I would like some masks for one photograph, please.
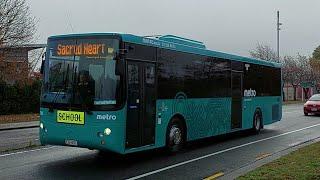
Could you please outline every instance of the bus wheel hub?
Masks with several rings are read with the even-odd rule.
[[[170,141],[174,143],[173,144],[177,145],[180,144],[182,136],[181,131],[180,129],[176,127],[172,127],[170,131]]]

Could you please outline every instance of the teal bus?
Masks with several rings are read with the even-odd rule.
[[[281,66],[277,63],[244,57],[210,50],[201,42],[172,35],[156,36],[140,36],[118,33],[89,33],[85,34],[71,34],[48,37],[46,57],[43,63],[43,88],[41,96],[40,121],[40,138],[41,144],[71,146],[110,151],[123,154],[163,147],[167,147],[171,151],[178,151],[186,142],[247,129],[259,132],[264,126],[281,120],[282,114],[282,91]]]

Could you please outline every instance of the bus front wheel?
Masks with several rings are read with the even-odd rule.
[[[179,119],[173,119],[169,124],[167,129],[166,138],[166,145],[169,152],[177,152],[182,149],[185,143],[185,131],[184,127],[182,123]]]

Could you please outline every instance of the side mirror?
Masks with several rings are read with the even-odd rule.
[[[124,75],[125,71],[125,63],[124,59],[117,59],[115,60],[116,62],[115,69],[115,73],[116,75],[120,75],[120,76]]]
[[[45,52],[42,56],[42,60],[40,70],[40,74],[42,74],[42,76],[44,72],[45,60],[46,53]]]
[[[46,61],[42,60],[40,70],[40,74],[44,75],[43,74],[44,72],[44,66],[45,62]]]

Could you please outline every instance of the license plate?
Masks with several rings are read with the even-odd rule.
[[[68,145],[73,146],[77,146],[78,144],[79,143],[75,140],[65,140],[65,144]]]
[[[317,111],[317,108],[311,108],[311,111]]]
[[[84,116],[84,112],[67,111],[63,111],[59,110],[57,112],[57,122],[61,123],[78,124],[83,125],[85,121]]]

